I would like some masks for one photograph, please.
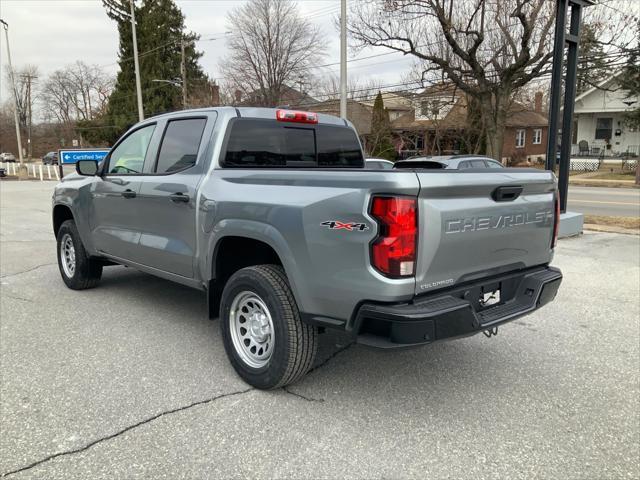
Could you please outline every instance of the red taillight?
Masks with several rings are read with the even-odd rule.
[[[417,208],[416,199],[401,197],[374,197],[371,208],[371,215],[379,222],[379,235],[373,243],[371,249],[372,265],[386,276],[394,278],[413,276],[415,272],[417,241]]]
[[[553,237],[551,247],[552,249],[556,246],[558,235],[560,219],[560,203],[559,194],[556,190],[555,201],[555,210],[553,230]]]
[[[290,122],[312,124],[318,124],[318,117],[316,113],[299,111],[286,110],[278,109],[276,112],[276,120],[284,122]]]

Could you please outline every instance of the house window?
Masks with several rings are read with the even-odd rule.
[[[523,148],[525,144],[525,129],[521,129],[516,131],[516,140],[515,144],[516,148]]]
[[[596,123],[595,140],[609,140],[612,138],[612,134],[613,118],[597,118]]]
[[[441,108],[444,106],[442,102],[438,100],[432,99],[434,100],[425,100],[420,103],[420,115],[424,117],[436,119],[438,118],[441,112]]]
[[[534,129],[533,132],[533,138],[532,143],[535,144],[541,144],[542,140],[542,129]]]

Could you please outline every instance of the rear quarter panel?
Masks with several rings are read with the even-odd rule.
[[[370,266],[369,245],[377,233],[377,225],[367,212],[371,195],[389,193],[417,196],[419,185],[415,173],[382,171],[342,170],[216,169],[202,188],[202,197],[215,201],[215,217],[211,234],[208,239],[210,252],[217,242],[229,235],[240,235],[261,240],[271,245],[281,258],[300,310],[306,313],[347,320],[360,300],[371,299],[382,301],[395,301],[412,298],[416,284],[413,278],[397,280],[386,279]],[[332,228],[322,224],[328,221],[366,224],[365,230]]]

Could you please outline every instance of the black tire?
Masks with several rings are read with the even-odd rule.
[[[103,265],[99,259],[89,257],[80,238],[77,228],[73,220],[66,220],[60,227],[57,236],[57,256],[60,273],[65,284],[71,289],[80,290],[92,288],[96,286],[101,278]],[[75,253],[75,267],[72,275],[68,275],[63,266],[63,261],[61,249],[62,242],[66,240],[68,235],[71,239]]]
[[[236,372],[249,384],[260,389],[275,389],[295,382],[304,376],[313,364],[317,350],[317,332],[316,328],[301,321],[297,306],[284,271],[279,265],[260,265],[241,269],[231,276],[224,288],[221,300],[221,330],[225,350]],[[245,291],[256,294],[267,306],[273,322],[273,350],[267,364],[260,368],[254,368],[244,361],[234,345],[231,331],[232,327],[230,311],[234,298]]]

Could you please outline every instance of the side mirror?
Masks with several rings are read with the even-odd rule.
[[[95,176],[99,169],[97,161],[91,160],[79,160],[76,164],[76,171],[79,175],[88,176]]]

